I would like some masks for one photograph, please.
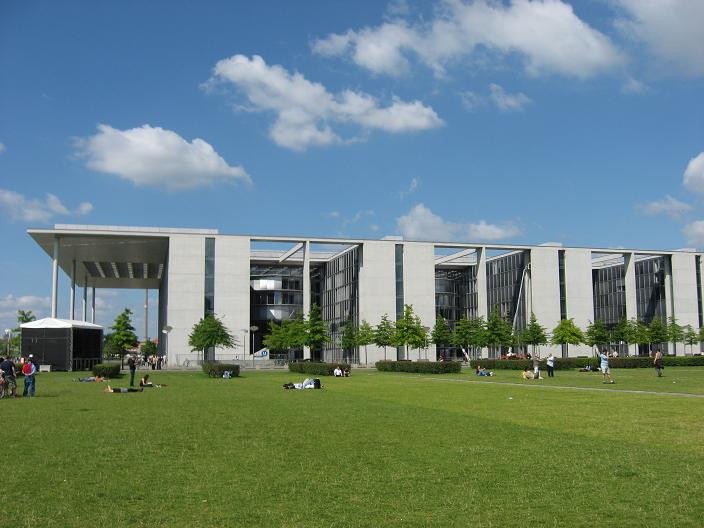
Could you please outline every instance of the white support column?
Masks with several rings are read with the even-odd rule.
[[[476,247],[477,257],[477,272],[476,279],[477,301],[477,315],[488,319],[488,309],[487,305],[488,301],[487,286],[486,261],[486,247]]]
[[[87,276],[84,276],[82,304],[82,321],[86,322],[87,320]]]
[[[91,323],[95,324],[95,311],[96,313],[95,306],[95,297],[96,299],[95,291],[95,287],[92,287],[91,304]]]
[[[698,327],[699,317],[699,313],[697,293],[696,270],[696,257],[694,253],[676,252],[671,255],[672,294],[673,314],[676,318],[679,325],[683,326],[690,325],[694,328]],[[683,355],[685,350],[684,346],[678,344],[671,352],[679,355]]]
[[[72,262],[71,279],[70,297],[69,316],[70,320],[75,320],[75,299],[76,277],[76,263],[75,258]]]
[[[624,278],[624,283],[626,307],[626,319],[637,318],[637,304],[636,289],[635,266],[635,253],[623,253],[625,273]],[[637,345],[633,344],[629,344],[629,355],[637,355]]]
[[[307,317],[310,312],[311,304],[310,300],[311,294],[310,271],[310,242],[305,240],[303,247],[303,308],[304,316]],[[311,352],[309,347],[304,347],[304,359],[311,359]]]
[[[55,237],[54,240],[53,255],[52,268],[53,272],[52,281],[52,287],[51,310],[52,318],[57,318],[57,306],[58,284],[58,265],[60,246],[60,241],[59,237]]]
[[[148,303],[148,289],[145,288],[144,307],[144,338],[145,342],[149,340],[148,335],[148,308],[149,304]]]
[[[672,264],[670,255],[664,255],[665,269],[664,268],[665,279],[665,300],[666,322],[675,314],[674,307],[673,282],[672,277]]]

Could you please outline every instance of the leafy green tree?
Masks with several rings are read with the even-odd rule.
[[[492,311],[487,322],[487,338],[486,342],[488,346],[499,348],[499,352],[504,347],[510,347],[514,342],[512,325],[501,315],[497,305]]]
[[[150,340],[147,340],[141,344],[140,348],[140,352],[143,357],[146,357],[157,354],[157,344]]]
[[[384,360],[387,360],[387,355],[386,350],[388,346],[394,345],[396,332],[395,325],[388,317],[388,314],[384,314],[382,317],[380,322],[374,330],[374,343],[375,345],[384,349]]]
[[[418,358],[420,361],[420,349],[427,350],[431,343],[429,334],[427,328],[423,326],[420,317],[416,315],[414,318],[415,325],[414,326],[414,335],[411,344],[411,348],[414,348],[418,350]],[[427,353],[426,358],[427,360]]]
[[[692,353],[692,349],[694,345],[700,342],[699,337],[697,333],[692,326],[688,324],[684,328],[683,340],[684,344],[690,346],[690,354]]]
[[[436,318],[436,322],[431,333],[431,341],[439,347],[442,346],[446,346],[452,344],[452,334],[446,320],[442,315],[438,314]]]
[[[568,353],[569,345],[578,345],[584,342],[584,335],[581,329],[576,326],[573,319],[562,319],[559,324],[552,330],[551,344],[565,346]]]
[[[611,338],[609,330],[601,319],[597,319],[594,323],[590,323],[586,329],[584,342],[591,347],[595,347],[602,348],[610,343]]]
[[[472,357],[476,357],[480,349],[487,345],[487,332],[485,319],[481,317],[470,319],[462,317],[455,326],[452,338],[452,344],[460,347],[467,361]]]
[[[535,356],[536,350],[535,348],[548,343],[548,337],[546,333],[546,329],[538,323],[537,319],[533,313],[532,313],[528,324],[521,334],[521,339],[523,343],[532,347],[532,355]]]
[[[283,335],[286,346],[286,349],[300,349],[306,346],[310,346],[314,341],[313,339],[309,339],[309,335],[307,331],[307,323],[302,314],[298,313],[295,316],[289,319],[282,321]],[[318,347],[313,346],[312,350],[319,350]],[[316,335],[317,330],[316,329],[312,335]],[[319,347],[322,348],[322,343]]]
[[[368,361],[367,350],[367,345],[374,343],[375,339],[375,335],[374,330],[369,323],[365,320],[363,320],[358,329],[357,336],[357,344],[364,347],[365,355],[365,365]]]
[[[658,317],[654,317],[648,326],[648,335],[649,353],[651,352],[653,344],[658,344],[667,343],[669,340],[668,326],[664,323]]]
[[[31,310],[25,310],[19,309],[17,312],[17,320],[18,326],[12,330],[12,336],[9,345],[11,354],[19,355],[21,351],[21,325],[25,323],[31,322],[36,320],[36,317]]]
[[[193,327],[187,343],[193,351],[203,351],[203,360],[206,360],[206,350],[212,347],[219,348],[234,348],[236,340],[219,318],[212,314],[207,314],[197,323]]]
[[[277,351],[285,350],[289,349],[284,330],[281,325],[273,321],[269,321],[267,334],[264,336],[263,341],[264,346],[270,350]]]
[[[396,322],[395,344],[404,347],[406,352],[405,357],[409,360],[409,348],[420,348],[427,338],[427,333],[423,328],[419,319],[415,315],[413,311],[412,305],[405,305],[403,317]]]
[[[136,346],[138,342],[134,327],[132,325],[130,317],[132,314],[131,309],[125,308],[116,318],[112,327],[110,327],[113,331],[111,335],[111,342],[120,357],[124,357],[127,350]]]
[[[357,347],[358,341],[358,333],[353,321],[349,320],[344,323],[342,332],[340,338],[340,346],[343,351],[351,351]]]
[[[308,318],[303,324],[304,336],[303,345],[310,347],[311,351],[321,351],[326,342],[330,341],[328,334],[328,329],[326,324],[322,319],[320,309],[317,304],[313,304],[311,307]]]
[[[103,342],[103,357],[106,359],[111,359],[115,357],[122,357],[120,349],[114,344],[113,339],[113,334],[109,333],[104,335]]]
[[[679,325],[675,316],[670,316],[668,319],[667,329],[668,339],[669,342],[672,342],[673,346],[673,353],[677,354],[676,353],[677,347],[677,343],[684,342],[684,331],[681,325]]]

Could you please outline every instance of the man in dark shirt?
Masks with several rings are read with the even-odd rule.
[[[130,371],[130,387],[134,387],[134,380],[136,368],[136,363],[133,357],[130,356],[127,363]]]
[[[7,396],[16,396],[16,375],[15,366],[13,362],[8,358],[0,362],[0,368],[3,372],[3,376],[5,384],[5,392]]]

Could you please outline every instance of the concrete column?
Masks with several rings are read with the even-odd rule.
[[[486,262],[486,247],[476,247],[477,257],[477,273],[476,278],[477,300],[477,315],[488,319],[488,300],[487,285]]]
[[[69,317],[71,320],[75,320],[75,299],[76,277],[76,263],[75,258],[72,262],[71,278],[70,297]]]
[[[310,261],[310,241],[304,241],[303,252],[303,308],[304,316],[308,316],[310,312],[311,304]],[[309,347],[304,347],[304,359],[311,359],[311,352]]]
[[[52,268],[53,272],[52,281],[52,287],[51,310],[52,318],[57,318],[57,305],[58,283],[58,265],[60,246],[60,241],[59,237],[54,237],[53,257]]]
[[[592,260],[591,249],[576,249],[570,248],[565,250],[565,285],[567,304],[567,317],[573,319],[576,326],[584,330],[594,318],[594,302],[592,276]],[[569,345],[568,350],[570,356],[589,356],[592,352],[589,346],[583,345]]]
[[[626,319],[637,318],[637,304],[636,289],[635,266],[635,253],[623,253],[625,272],[624,281],[626,308]],[[629,344],[629,355],[637,355],[637,345],[633,344]]]
[[[148,289],[145,289],[144,306],[144,338],[145,342],[148,341]]]
[[[664,257],[665,267],[664,271],[665,279],[665,300],[666,320],[669,321],[669,318],[675,314],[673,287],[672,267],[671,256],[666,254]]]
[[[91,304],[91,323],[95,324],[95,287],[92,287]]]
[[[82,319],[84,322],[87,321],[87,276],[84,276],[83,290],[82,305]]]
[[[690,325],[695,329],[698,324],[699,314],[697,293],[696,272],[696,257],[694,253],[676,252],[671,255],[672,290],[673,308],[673,314],[676,318],[678,323],[682,326]],[[683,356],[685,348],[682,344],[678,344],[673,353]]]

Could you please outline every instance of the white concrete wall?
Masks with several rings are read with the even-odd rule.
[[[591,249],[565,249],[565,285],[567,305],[567,317],[574,320],[575,325],[584,331],[594,317]],[[591,348],[585,345],[569,345],[568,352],[570,357],[583,356],[588,356],[592,354]],[[561,357],[561,349],[559,353]]]
[[[215,236],[215,271],[214,284],[215,288],[214,307],[216,315],[221,318],[224,324],[237,339],[237,347],[230,349],[216,349],[216,357],[226,357],[232,354],[249,354],[252,340],[247,332],[246,337],[242,330],[250,328],[250,238],[243,236]]]
[[[423,326],[429,327],[431,332],[435,324],[436,313],[435,306],[435,254],[434,243],[406,242],[404,246],[404,303],[413,306],[414,313],[420,317]],[[431,345],[427,351],[427,358],[435,361],[436,355],[435,345]],[[410,359],[418,360],[418,351],[409,349]],[[426,357],[425,351],[421,351],[421,359]]]
[[[693,328],[698,328],[698,305],[696,275],[696,262],[694,253],[674,253],[671,257],[672,287],[672,291],[674,314],[678,322],[681,326],[692,325]],[[684,344],[677,344],[676,355],[684,355]]]
[[[188,337],[194,324],[202,318],[204,313],[204,304],[205,244],[205,237],[201,235],[171,235],[169,240],[168,293],[168,309],[167,320],[172,329],[168,336],[168,364],[173,366],[182,363],[185,358],[195,359],[200,358],[202,354],[191,352],[188,346]]]
[[[391,322],[395,321],[396,308],[395,303],[395,241],[365,241],[362,248],[362,265],[359,271],[359,300],[360,322],[365,319],[371,326],[376,327],[385,313]],[[367,348],[367,360],[369,364],[384,359],[384,350],[370,344]],[[387,347],[387,359],[396,359],[396,350],[392,347]],[[360,347],[360,362],[364,361],[364,347]]]
[[[635,273],[635,253],[623,253],[625,272],[624,280],[626,309],[626,319],[630,320],[638,317],[637,310],[636,276]],[[629,355],[638,355],[638,345],[634,344],[628,345]]]
[[[526,323],[530,320],[531,311],[535,316],[538,322],[549,332],[560,322],[560,298],[558,248],[554,247],[538,247],[530,249],[530,279]],[[561,346],[544,345],[540,347],[540,357],[545,357],[551,352],[557,357],[561,356]]]

